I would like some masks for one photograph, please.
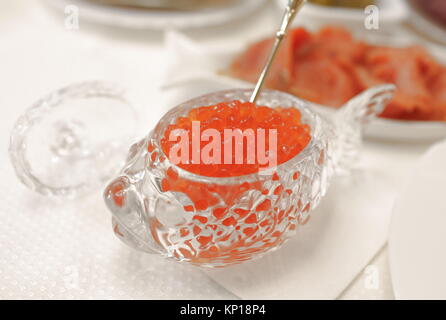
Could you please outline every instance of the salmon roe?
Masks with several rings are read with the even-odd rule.
[[[198,264],[216,259],[228,263],[245,260],[247,256],[273,248],[283,241],[282,237],[283,233],[296,227],[295,214],[298,207],[292,206],[288,211],[277,207],[279,199],[291,197],[291,190],[284,188],[277,170],[270,176],[274,186],[270,191],[259,178],[249,182],[243,180],[229,184],[208,183],[189,179],[181,176],[174,166],[169,166],[161,183],[161,192],[174,192],[184,194],[190,202],[184,202],[183,211],[193,216],[190,222],[183,225],[173,237],[165,232],[153,232],[154,238],[159,244],[170,246],[173,238],[179,248],[173,255],[181,257]],[[192,109],[184,116],[178,118],[167,127],[161,140],[161,147],[165,155],[177,166],[192,173],[210,177],[235,177],[255,173],[264,168],[263,160],[249,161],[248,150],[253,151],[253,144],[248,148],[248,137],[239,138],[238,145],[243,147],[243,153],[240,157],[240,149],[235,149],[235,139],[231,135],[230,140],[225,138],[225,129],[240,129],[243,133],[249,129],[256,133],[258,129],[263,129],[265,138],[263,152],[269,150],[269,130],[275,129],[277,145],[275,164],[279,165],[291,159],[301,152],[311,141],[310,125],[302,123],[301,114],[297,108],[272,108],[265,106],[259,106],[248,102],[232,101],[211,106],[204,106]],[[225,140],[232,143],[232,152],[226,155],[222,151],[219,163],[198,161],[192,161],[193,152],[203,152],[210,143],[217,149],[225,150]],[[172,160],[176,155],[171,153],[181,140],[185,141],[183,146],[191,161],[185,163]],[[259,201],[249,205],[238,203],[247,192],[257,190],[255,198]],[[209,139],[202,139],[204,132],[208,129],[213,129],[214,135]],[[169,139],[176,129],[181,129],[181,139]],[[255,138],[255,154],[259,153],[258,134],[253,134]],[[157,152],[150,143],[147,150],[152,153]],[[197,144],[197,123],[200,136]],[[293,180],[299,179],[299,175],[293,174]],[[235,162],[238,150],[238,164]],[[227,163],[228,159],[232,160],[232,164]]]
[[[272,108],[265,106],[259,106],[250,102],[232,101],[210,106],[204,106],[192,109],[186,116],[177,118],[175,122],[168,126],[161,141],[161,146],[165,154],[169,157],[171,149],[178,144],[178,140],[171,141],[169,137],[174,130],[181,129],[188,133],[188,142],[190,159],[193,151],[193,121],[199,121],[201,134],[207,129],[215,129],[220,133],[221,153],[221,161],[207,164],[202,161],[198,163],[189,162],[176,164],[181,168],[193,173],[210,177],[229,177],[240,176],[255,173],[265,167],[256,156],[254,162],[248,160],[248,147],[247,138],[243,137],[243,162],[236,165],[235,151],[232,155],[232,163],[228,164],[224,157],[225,129],[239,129],[243,132],[247,129],[252,129],[255,134],[259,128],[265,130],[265,151],[270,146],[269,131],[275,128],[277,135],[277,166],[293,158],[305,148],[311,140],[310,127],[301,122],[301,114],[297,108]],[[199,139],[199,148],[202,152],[208,143],[212,143],[212,138],[205,142]],[[232,139],[232,150],[235,150],[235,139]]]

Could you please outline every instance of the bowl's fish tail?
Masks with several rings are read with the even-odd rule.
[[[385,84],[370,88],[348,101],[337,113],[334,119],[334,128],[336,132],[335,147],[336,153],[334,159],[334,165],[336,173],[341,174],[347,173],[359,163],[358,159],[362,144],[362,133],[364,126],[372,119],[378,116],[384,109],[387,104],[393,97],[396,87],[391,84]]]

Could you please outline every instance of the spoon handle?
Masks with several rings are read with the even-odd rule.
[[[289,2],[285,12],[281,26],[278,32],[276,33],[275,42],[269,57],[265,66],[258,80],[255,88],[250,99],[250,102],[255,103],[260,92],[262,88],[266,77],[268,73],[276,55],[281,44],[287,33],[288,29],[295,17],[298,12],[306,2],[306,0],[289,0]]]

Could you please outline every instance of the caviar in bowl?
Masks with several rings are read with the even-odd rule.
[[[269,251],[276,249],[294,234],[298,228],[307,223],[312,209],[316,207],[327,190],[331,179],[337,173],[346,170],[355,161],[361,138],[361,122],[379,113],[392,96],[393,86],[385,85],[370,89],[352,100],[331,119],[323,119],[312,111],[308,103],[286,93],[264,90],[254,106],[246,104],[252,91],[238,89],[213,93],[191,100],[176,107],[167,113],[148,136],[131,147],[127,162],[120,175],[108,185],[104,193],[106,203],[113,215],[113,228],[117,236],[131,247],[150,253],[158,253],[168,258],[208,267],[223,267],[260,257]],[[259,118],[264,112],[269,114],[260,125],[278,128],[277,149],[294,146],[293,152],[277,152],[276,162],[272,161],[269,166],[257,167],[255,161],[250,165],[241,163],[232,167],[228,164],[203,166],[193,161],[182,163],[173,160],[171,145],[166,139],[168,133],[181,126],[191,131],[190,117],[200,118],[204,127],[220,128],[222,132],[231,120],[233,127],[240,126],[248,117],[253,127],[259,129]],[[230,108],[238,108],[236,114],[224,108],[228,113],[221,117],[204,114],[211,111],[208,107],[223,106]],[[252,108],[245,116],[235,117],[246,108]],[[196,152],[197,148],[190,147],[189,155]],[[271,110],[258,111],[259,107],[267,107]],[[288,114],[292,119],[279,118]],[[204,111],[199,117],[196,110]]]

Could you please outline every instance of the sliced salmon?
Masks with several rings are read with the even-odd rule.
[[[394,98],[380,116],[387,118],[410,120],[446,120],[446,68],[436,61],[424,48],[417,46],[398,48],[370,45],[354,39],[350,32],[340,27],[328,26],[315,33],[311,33],[302,28],[291,30],[273,65],[266,82],[267,87],[288,92],[307,100],[328,106],[339,107],[360,92],[378,84],[393,83],[398,87]],[[274,39],[270,38],[254,44],[234,60],[229,71],[229,75],[252,82],[256,81],[269,55]]]
[[[352,76],[338,64],[333,63],[329,58],[312,58],[305,59],[300,63],[296,64],[295,69],[295,77],[289,91],[293,94],[307,100],[329,106],[337,107],[341,106],[353,96],[354,96],[357,90]]]
[[[304,28],[298,28],[290,31],[288,36],[285,40],[285,43],[281,46],[266,80],[265,84],[269,87],[274,89],[287,91],[292,83],[295,60],[294,54],[302,46],[311,39],[311,35]],[[274,39],[267,39],[251,45],[248,49],[235,59],[230,67],[229,74],[237,78],[252,82],[256,82],[268,58],[274,43]]]

